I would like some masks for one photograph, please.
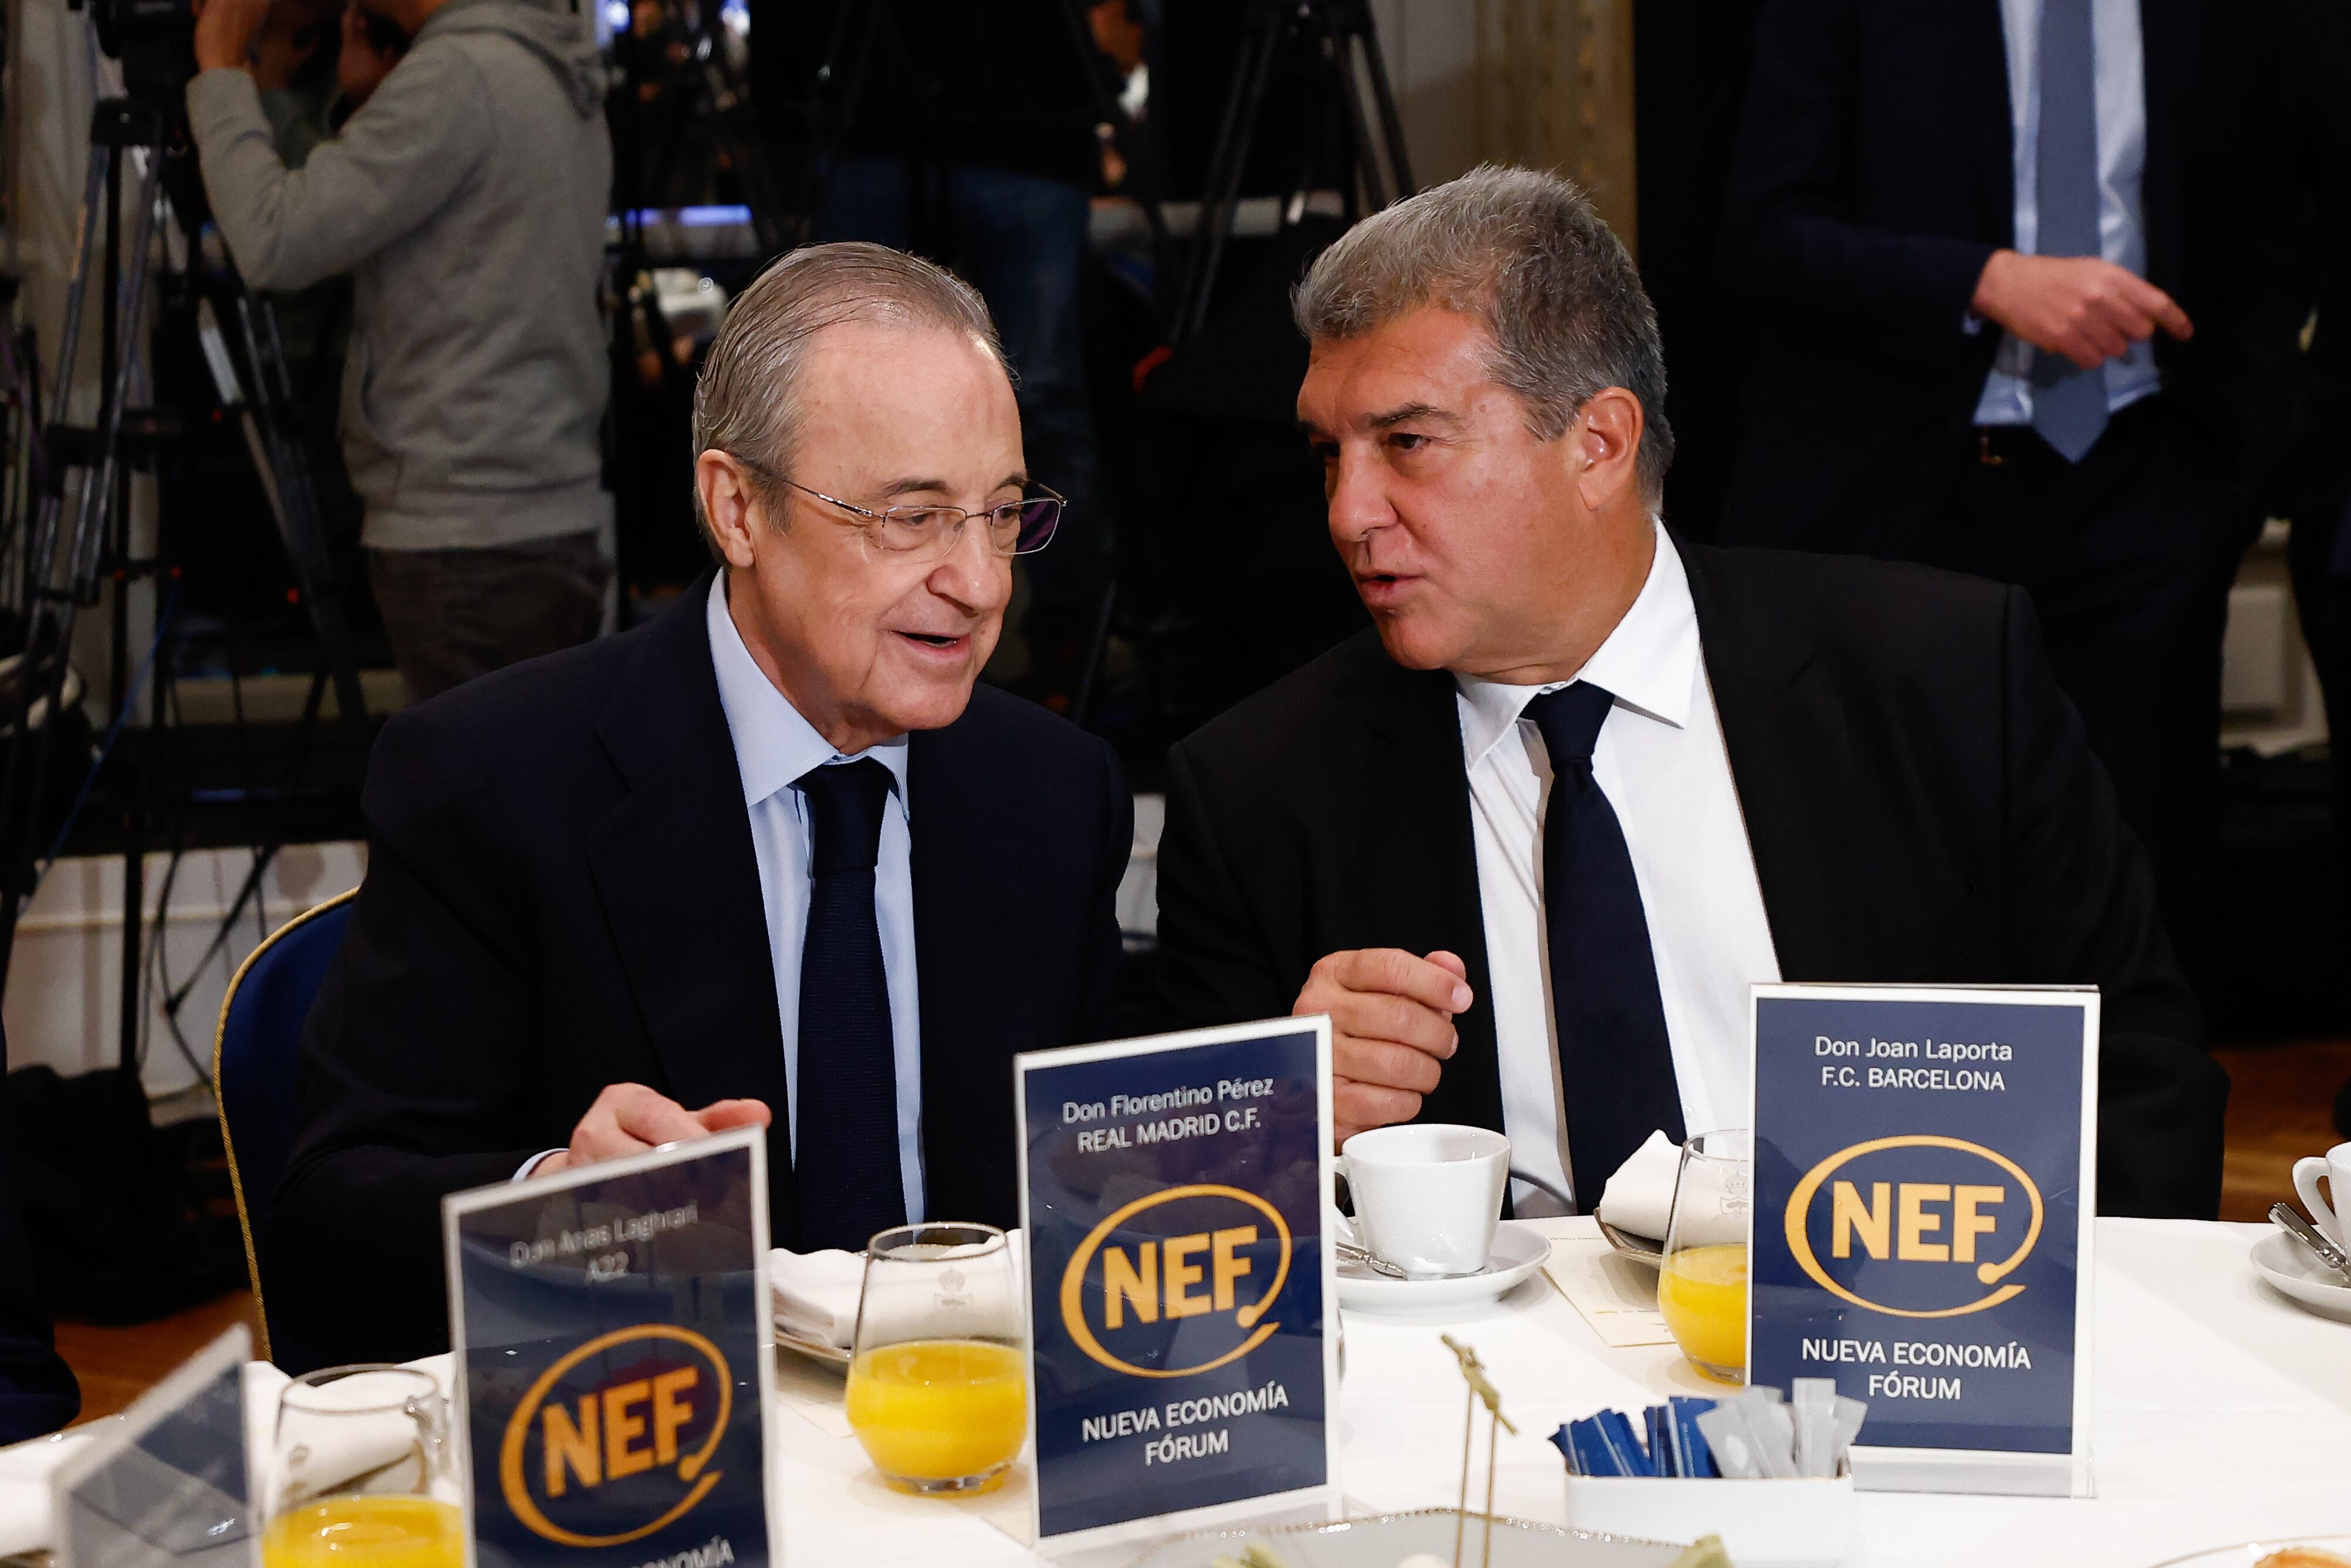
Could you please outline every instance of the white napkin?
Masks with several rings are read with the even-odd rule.
[[[769,1272],[776,1325],[792,1333],[846,1350],[852,1346],[865,1261],[861,1256],[841,1249],[823,1249],[802,1254],[778,1248],[770,1253]]]
[[[769,1272],[775,1324],[780,1330],[847,1351],[852,1349],[864,1280],[864,1256],[836,1249],[802,1253],[777,1248],[770,1252]],[[1010,1300],[999,1300],[989,1282],[977,1282],[977,1311],[984,1316],[991,1312],[1013,1325],[1020,1323],[1026,1288],[1022,1231],[1017,1228],[1006,1232],[1010,1261],[1010,1276],[989,1276],[1010,1293]],[[941,1259],[963,1256],[965,1249],[939,1252]]]
[[[1680,1148],[1661,1131],[1655,1131],[1609,1179],[1595,1212],[1611,1226],[1635,1236],[1662,1241],[1667,1233],[1678,1171]]]
[[[301,1496],[322,1492],[402,1458],[411,1448],[416,1431],[414,1422],[398,1408],[378,1410],[407,1396],[413,1380],[381,1374],[356,1373],[318,1388],[305,1400],[307,1409],[366,1411],[370,1414],[304,1421],[298,1415],[289,1418],[301,1428],[287,1434],[304,1451],[298,1476],[290,1478],[279,1469],[278,1432],[281,1396],[290,1380],[268,1363],[252,1363],[245,1368],[248,1446],[256,1504],[263,1510],[296,1479]],[[451,1393],[455,1357],[445,1354],[406,1364],[433,1375],[444,1395],[444,1423],[455,1424],[456,1408]]]

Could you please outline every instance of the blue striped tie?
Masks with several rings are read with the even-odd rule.
[[[2046,256],[2095,256],[2100,255],[2098,165],[2092,0],[2043,0],[2039,39],[2039,113],[2036,152],[2037,254]],[[2108,423],[2105,366],[2085,371],[2063,355],[2038,350],[2032,370],[2032,426],[2049,445],[2071,462],[2078,462],[2095,446]]]

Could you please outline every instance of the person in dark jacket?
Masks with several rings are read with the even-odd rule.
[[[1014,396],[983,305],[970,287],[926,262],[872,245],[834,245],[791,253],[737,298],[704,367],[695,420],[698,511],[722,569],[655,620],[623,635],[498,673],[394,717],[376,745],[364,797],[371,854],[341,951],[305,1031],[298,1129],[261,1260],[279,1362],[408,1358],[446,1344],[440,1198],[744,1124],[767,1128],[771,1229],[780,1247],[861,1249],[874,1232],[925,1217],[1016,1224],[1013,1055],[1112,1033],[1121,945],[1113,901],[1132,848],[1132,801],[1109,747],[1036,706],[973,683],[1000,632],[1014,555],[1049,538],[1060,504],[1028,476]]]
[[[2345,61],[2351,58],[2351,11],[2336,0],[2296,0],[2286,9],[2294,30],[2295,173],[2305,239],[2304,285],[2316,315],[2302,368],[2301,437],[2282,470],[2274,497],[2278,512],[2291,521],[2289,557],[2296,612],[2316,668],[2333,743],[2335,848],[2340,887],[2351,888],[2351,94],[2345,91]],[[2342,1135],[2351,1139],[2351,1082],[2346,1082],[2335,1099],[2334,1120]]]
[[[2245,482],[2265,469],[2285,434],[2294,330],[2280,52],[2269,8],[2214,0],[1772,0],[1763,11],[1722,226],[1723,279],[1765,327],[1719,538],[1729,543],[1851,553],[1937,564],[2024,587],[2033,599],[2059,685],[2074,701],[2184,940],[2217,828],[2220,648],[2234,565],[2260,522]]]
[[[1325,468],[1331,534],[1375,624],[1173,747],[1159,862],[1160,936],[1168,1002],[1188,1024],[1329,1012],[1339,1132],[1422,1118],[1506,1132],[1514,1168],[1588,1212],[1620,1163],[1648,1136],[1743,1124],[1750,1107],[1749,988],[1768,981],[2096,985],[2102,993],[2097,1204],[2103,1213],[2211,1217],[2219,1201],[2227,1076],[2203,1052],[2200,1020],[2158,920],[2147,861],[2050,670],[2029,600],[2020,590],[1905,564],[1699,546],[1663,528],[1656,515],[1672,451],[1656,321],[1627,256],[1578,191],[1552,174],[1489,168],[1419,194],[1360,224],[1314,263],[1296,302],[1313,350],[1298,410]]]
[[[57,1352],[50,1320],[35,1287],[20,1197],[19,1173],[12,1118],[0,1113],[0,1445],[56,1432],[72,1422],[80,1412],[81,1396],[75,1374]],[[0,1060],[5,1057],[5,1035],[0,1035]]]

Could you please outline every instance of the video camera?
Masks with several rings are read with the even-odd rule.
[[[69,9],[89,11],[99,48],[120,64],[124,87],[123,99],[101,104],[92,130],[94,140],[128,145],[152,145],[161,154],[160,180],[174,213],[192,237],[209,216],[209,204],[196,168],[184,90],[198,70],[193,47],[194,0],[68,0]]]
[[[121,64],[127,96],[165,108],[175,120],[181,116],[184,88],[196,73],[193,42],[194,17],[192,0],[88,0],[100,48]],[[85,0],[70,0],[74,9],[80,9]]]

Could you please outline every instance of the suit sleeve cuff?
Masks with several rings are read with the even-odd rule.
[[[1922,247],[1928,287],[1943,297],[1960,319],[1962,330],[1972,336],[1985,325],[1972,307],[1982,272],[1998,247],[1976,242],[1953,240],[1934,242]]]

